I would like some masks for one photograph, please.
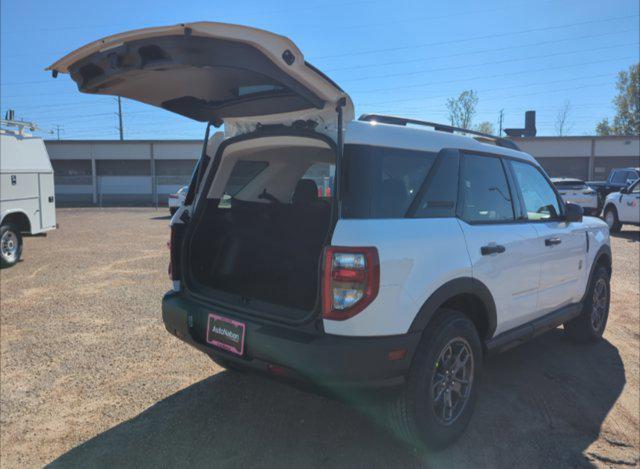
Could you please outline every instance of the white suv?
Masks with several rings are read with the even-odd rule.
[[[385,116],[354,117],[352,101],[336,84],[308,63],[291,40],[262,30],[218,23],[195,23],[123,33],[89,44],[50,66],[54,73],[69,72],[83,92],[119,95],[154,105],[208,123],[202,153],[184,204],[174,215],[171,226],[171,276],[174,288],[163,299],[162,312],[166,330],[227,367],[260,371],[283,380],[306,383],[344,395],[344,388],[385,388],[393,391],[390,413],[396,434],[429,447],[441,447],[456,439],[472,417],[483,359],[491,353],[504,350],[563,323],[569,337],[588,342],[602,337],[608,315],[611,256],[608,227],[600,219],[583,219],[580,207],[564,203],[537,161],[507,140],[442,125]],[[209,127],[223,124],[225,130],[209,139]]]

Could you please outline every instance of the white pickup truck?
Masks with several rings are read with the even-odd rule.
[[[32,123],[17,121],[3,120],[0,132],[0,211],[0,260],[2,267],[10,267],[19,261],[22,253],[22,234],[34,235],[40,234],[56,228],[54,181],[53,170],[43,140],[25,133],[26,129],[36,127]]]

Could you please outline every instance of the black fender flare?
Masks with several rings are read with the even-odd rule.
[[[478,298],[484,306],[487,313],[488,328],[486,336],[481,338],[485,340],[493,336],[497,323],[495,302],[491,293],[487,287],[480,281],[471,277],[461,277],[449,281],[442,285],[429,296],[414,319],[409,330],[411,332],[418,332],[424,330],[428,323],[439,308],[450,299],[461,294],[471,294]]]
[[[596,266],[600,263],[601,259],[606,258],[606,264],[608,268],[610,273],[612,272],[612,254],[610,246],[604,243],[598,250],[591,265],[587,284],[586,285],[585,291],[581,300],[583,304],[589,291],[589,287],[592,281]]]

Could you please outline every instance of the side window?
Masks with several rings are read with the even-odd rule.
[[[636,194],[640,193],[640,183],[635,183],[635,185],[632,190],[631,193]]]
[[[403,218],[421,186],[436,158],[436,153],[385,147],[362,145],[345,145],[342,187],[342,206],[344,218],[359,219]]]
[[[331,198],[333,194],[333,184],[335,177],[335,165],[331,163],[315,163],[309,167],[301,179],[308,179],[314,181],[318,190],[318,195],[321,199],[325,199],[327,200]]]
[[[514,220],[514,213],[512,199],[504,169],[500,158],[468,154],[464,154],[461,163],[461,178],[460,185],[461,205],[460,212],[463,219],[470,222],[501,222]]]
[[[240,160],[235,165],[226,184],[224,191],[225,196],[233,197],[239,192],[252,180],[269,165],[264,161],[258,161]]]
[[[615,170],[611,181],[613,183],[617,183],[622,184],[626,183],[628,175],[628,171],[624,170]]]
[[[230,199],[240,192],[247,184],[268,167],[268,163],[263,161],[240,160],[236,162],[226,183],[223,195],[219,203],[219,208],[230,208]]]
[[[414,218],[433,218],[454,217],[458,192],[459,156],[459,152],[455,150],[443,150],[439,154],[437,159],[427,178],[422,194],[418,195],[419,199],[416,206]]]
[[[513,161],[509,161],[520,189],[525,207],[527,218],[530,220],[539,220],[556,219],[561,215],[560,205],[556,194],[548,181],[537,168],[530,164]]]

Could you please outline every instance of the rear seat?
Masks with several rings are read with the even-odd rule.
[[[213,283],[233,288],[238,287],[247,293],[247,286],[251,285],[251,296],[267,301],[286,296],[289,302],[302,309],[311,309],[315,301],[318,277],[317,263],[330,220],[330,204],[318,199],[318,190],[314,181],[303,179],[298,182],[290,204],[265,203],[234,200],[231,209],[218,220],[223,223],[229,223],[228,232],[224,234],[224,240],[211,268],[212,275],[218,279]],[[286,291],[274,291],[272,285],[286,286]]]

